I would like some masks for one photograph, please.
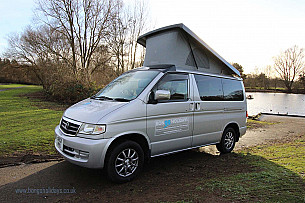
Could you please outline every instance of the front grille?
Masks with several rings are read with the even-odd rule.
[[[60,124],[60,128],[62,132],[68,135],[70,135],[75,136],[80,126],[81,125],[65,120],[63,117]]]

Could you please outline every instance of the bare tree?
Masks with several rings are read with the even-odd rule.
[[[129,2],[126,6],[123,1],[117,0],[116,7],[116,16],[115,14],[116,19],[111,26],[111,36],[108,40],[109,47],[113,55],[113,63],[118,75],[127,70],[135,68],[137,65],[141,65],[141,63],[137,63],[139,59],[141,61],[144,50],[138,47],[137,40],[141,33],[145,31],[148,27],[147,21],[148,17],[148,11],[147,5],[145,1],[135,0]]]
[[[7,51],[6,56],[19,62],[28,64],[46,91],[52,95],[57,92],[56,89],[63,89],[67,82],[66,87],[81,86],[86,88],[93,89],[95,84],[92,80],[106,78],[107,82],[117,75],[129,69],[134,68],[138,58],[138,50],[136,40],[146,25],[145,18],[147,13],[143,2],[139,0],[134,0],[133,4],[129,4],[125,7],[122,0],[37,0],[37,23],[33,27],[29,27],[22,33],[9,38],[10,47]],[[114,64],[118,73],[114,73],[113,68]],[[99,84],[104,85],[100,80]]]
[[[127,46],[126,41],[128,27],[127,26],[129,20],[128,18],[128,14],[124,12],[122,12],[123,6],[123,2],[120,0],[116,0],[115,17],[115,19],[111,25],[111,32],[109,36],[110,37],[106,39],[109,46],[110,47],[108,47],[112,54],[112,64],[114,67],[118,75],[125,71],[125,64],[124,60],[126,53]]]
[[[52,90],[56,84],[60,85],[64,82],[68,81],[72,82],[77,81],[87,86],[91,85],[91,77],[94,71],[107,63],[111,57],[108,53],[104,40],[110,32],[109,28],[113,19],[113,3],[109,0],[38,0],[38,11],[37,15],[40,23],[33,27],[29,27],[21,34],[9,37],[9,48],[6,53],[7,57],[16,59],[20,62],[30,64],[29,68],[33,71],[46,91],[52,94]]]
[[[301,84],[302,84],[304,89],[305,89],[305,71],[303,71],[302,74],[299,75],[299,80]]]
[[[56,40],[56,45],[61,43],[57,41],[56,36],[50,34],[44,26],[39,30],[34,31],[30,26],[20,35],[12,35],[9,39],[9,48],[6,52],[5,55],[10,58],[14,58],[23,64],[28,64],[31,66],[28,66],[35,74],[38,79],[45,89],[47,88],[47,83],[46,78],[48,74],[47,73],[49,66],[45,63],[48,61],[52,61],[50,54],[49,55],[45,47],[41,45],[47,40],[49,41],[49,47],[53,46],[53,44]]]
[[[296,45],[286,50],[282,53],[274,58],[275,66],[274,66],[276,71],[279,75],[281,79],[283,79],[285,85],[288,91],[291,92],[293,83],[296,78],[301,72],[304,67],[304,49],[300,48],[299,49]]]
[[[267,65],[264,69],[263,67],[263,72],[266,76],[266,80],[268,84],[269,87],[269,84],[271,89],[272,85],[276,91],[277,88],[277,85],[279,80],[280,79],[276,77],[276,73],[274,68],[270,65]]]
[[[141,33],[145,31],[150,27],[147,26],[149,26],[147,22],[148,16],[148,11],[147,4],[143,1],[136,0],[132,6],[131,4],[131,12],[126,12],[131,14],[132,16],[132,20],[129,25],[130,29],[129,30],[129,48],[127,62],[128,60],[128,68],[131,69],[136,68],[137,57],[140,56],[140,63],[143,63],[143,53],[145,53],[145,49],[141,46],[140,50],[138,46],[137,40]]]
[[[91,81],[91,75],[96,69],[95,64],[92,64],[92,59],[97,50],[103,48],[102,44],[104,39],[108,36],[110,31],[109,29],[113,19],[114,11],[114,5],[111,0],[38,0],[38,14],[43,24],[55,33],[59,33],[62,39],[64,39],[68,46],[66,47],[64,55],[69,58],[65,58],[62,54],[62,50],[60,52],[47,44],[43,44],[48,50],[48,52],[56,55],[61,59],[69,61],[69,65],[76,77],[84,76],[88,83]]]
[[[274,70],[271,65],[266,65],[268,66],[264,67],[262,72],[266,75],[267,78],[272,78],[274,75]]]

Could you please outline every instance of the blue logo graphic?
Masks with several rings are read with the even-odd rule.
[[[171,123],[171,120],[165,120],[164,123],[164,128],[168,127]]]

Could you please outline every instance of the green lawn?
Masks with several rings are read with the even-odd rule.
[[[253,171],[249,171],[248,173],[237,173],[233,175],[221,177],[216,177],[202,181],[200,186],[204,186],[210,188],[210,192],[215,193],[227,200],[234,201],[247,201],[255,202],[259,201],[266,202],[305,202],[305,197],[305,134],[298,139],[285,143],[278,143],[271,146],[262,146],[254,147],[238,153],[237,154],[241,160],[245,161],[249,164]]]
[[[30,85],[0,85],[0,89],[2,89],[20,86],[26,86],[18,89],[12,89],[0,92],[0,156],[10,156],[15,154],[31,152],[42,154],[54,154],[55,150],[53,145],[54,135],[54,127],[58,124],[63,112],[61,111],[56,111],[44,108],[37,107],[37,102],[36,102],[25,97],[19,97],[18,95],[42,90],[42,87]],[[47,104],[52,106],[52,103]]]

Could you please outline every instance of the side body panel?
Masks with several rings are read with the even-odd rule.
[[[194,88],[194,100],[195,104],[194,119],[194,126],[192,146],[194,147],[199,146],[220,142],[222,134],[223,127],[225,122],[224,117],[224,103],[217,101],[201,101],[200,97],[196,82],[193,74],[192,76],[191,76]]]
[[[193,101],[191,100],[192,96],[192,85],[189,79],[188,84],[188,91],[189,97],[188,101],[172,102],[161,103],[153,104],[147,104],[147,134],[151,142],[151,156],[155,156],[191,147],[192,134],[193,128]]]
[[[228,125],[230,123],[235,123],[239,126],[240,136],[242,136],[246,131],[246,119],[247,104],[245,91],[243,83],[241,81],[241,85],[243,89],[243,100],[241,101],[225,101],[224,104],[224,119],[225,125],[224,127]]]
[[[164,103],[159,105],[147,104],[147,133],[151,141],[151,154],[152,156],[191,147],[191,143],[193,124],[193,113],[190,109],[191,102],[178,102],[174,104],[170,103]]]

